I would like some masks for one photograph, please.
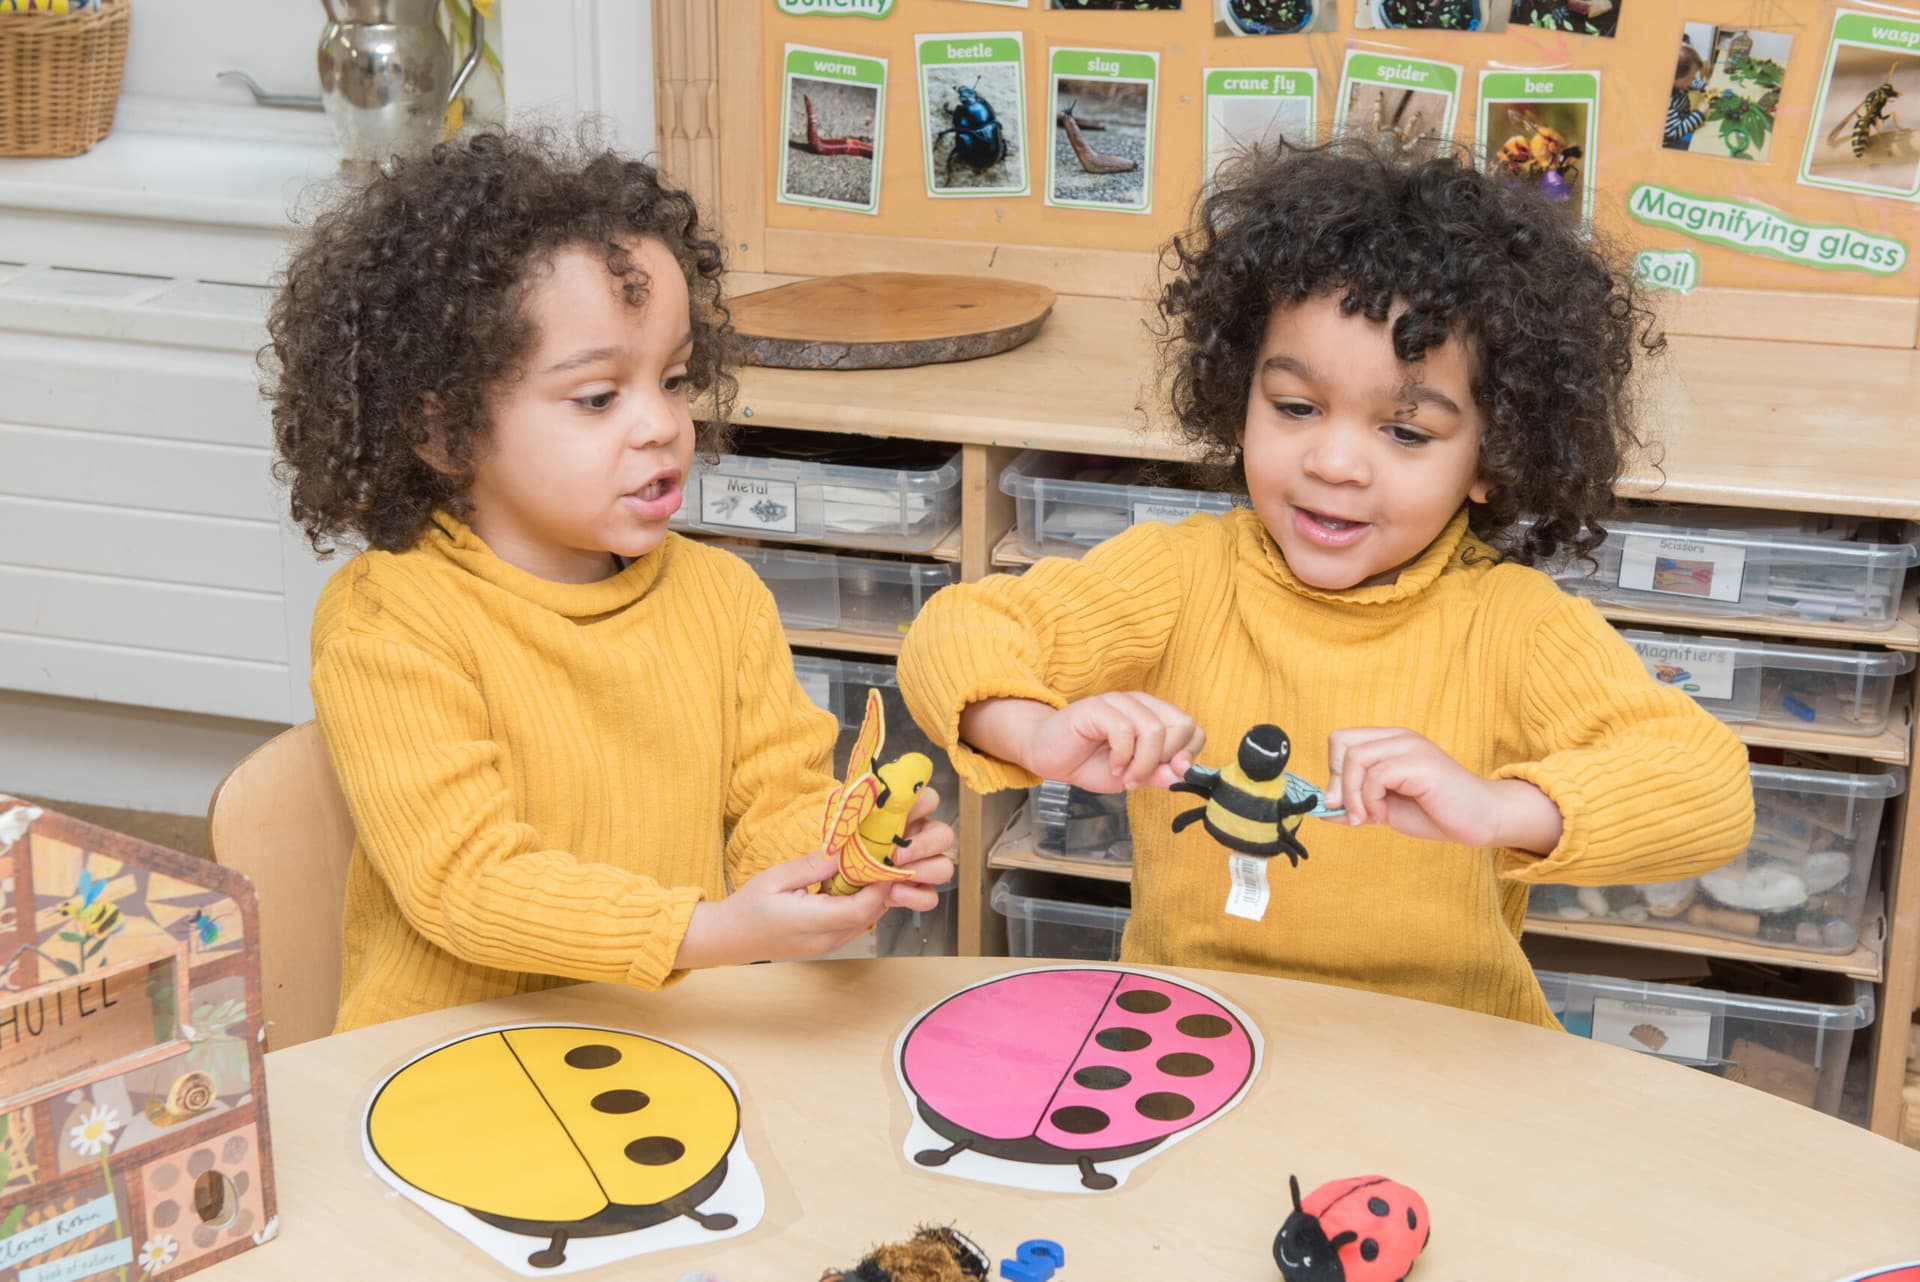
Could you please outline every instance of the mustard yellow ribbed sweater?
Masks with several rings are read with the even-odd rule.
[[[1312,856],[1294,869],[1281,857],[1267,862],[1271,901],[1260,923],[1226,915],[1230,856],[1196,824],[1175,837],[1169,821],[1200,799],[1142,787],[1128,800],[1135,860],[1124,960],[1253,971],[1378,990],[1554,1026],[1518,941],[1530,882],[1606,884],[1675,878],[1704,871],[1745,849],[1754,816],[1744,751],[1733,734],[1681,693],[1658,685],[1599,613],[1531,568],[1495,564],[1487,547],[1467,535],[1464,509],[1395,584],[1324,593],[1299,582],[1252,511],[1135,527],[1077,560],[1045,559],[1023,577],[999,576],[941,591],[915,621],[900,662],[902,690],[916,721],[951,753],[962,779],[980,791],[1034,784],[1031,774],[960,744],[957,721],[968,704],[1002,695],[1059,705],[1105,691],[1141,689],[1185,709],[1208,731],[1201,764],[1226,765],[1249,726],[1272,721],[1290,734],[1293,773],[1325,786],[1328,732],[1348,726],[1404,726],[1422,734],[1481,776],[1526,778],[1555,800],[1565,821],[1562,843],[1545,857],[1412,839],[1385,828],[1306,820],[1298,835]]]
[[[440,514],[419,545],[403,553],[366,552],[337,571],[322,594],[314,620],[312,685],[318,717],[358,832],[347,886],[340,1029],[582,979],[654,988],[666,983],[694,907],[774,863],[817,849],[837,724],[801,691],[771,595],[738,558],[675,535],[610,578],[583,586],[545,581],[501,561],[461,522]]]

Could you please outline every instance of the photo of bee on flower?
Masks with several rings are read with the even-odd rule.
[[[1482,103],[1485,120],[1484,137],[1489,141],[1488,171],[1517,186],[1533,188],[1551,202],[1568,210],[1571,217],[1581,218],[1585,204],[1583,167],[1588,154],[1591,104],[1584,102],[1494,102]]]

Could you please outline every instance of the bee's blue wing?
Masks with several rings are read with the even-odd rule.
[[[1185,781],[1196,786],[1211,788],[1218,780],[1220,773],[1218,769],[1206,767],[1196,764],[1189,767],[1185,775]]]
[[[1304,813],[1306,817],[1330,818],[1344,815],[1344,809],[1326,807],[1323,790],[1288,771],[1286,775],[1286,801],[1296,804],[1311,799],[1314,803],[1314,808]]]
[[[75,891],[83,900],[82,907],[90,906],[99,898],[105,887],[105,881],[96,879],[90,871],[84,869],[80,872]]]

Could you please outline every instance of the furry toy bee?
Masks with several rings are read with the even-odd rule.
[[[1895,123],[1889,106],[1892,99],[1901,96],[1891,82],[1897,63],[1890,66],[1885,81],[1868,93],[1862,102],[1837,124],[1827,137],[1828,146],[1837,146],[1843,135],[1850,133],[1850,151],[1855,158],[1862,157],[1875,136],[1883,132],[1883,126]]]
[[[1291,751],[1290,740],[1278,726],[1263,724],[1254,726],[1241,739],[1235,762],[1217,770],[1196,765],[1189,768],[1183,781],[1172,785],[1170,791],[1195,793],[1207,799],[1204,805],[1173,817],[1172,829],[1176,834],[1198,819],[1217,842],[1236,852],[1265,857],[1285,852],[1293,868],[1308,854],[1295,835],[1305,817],[1330,818],[1344,814],[1344,810],[1326,808],[1323,790],[1285,770]]]
[[[851,895],[863,886],[877,882],[909,880],[914,874],[891,863],[894,850],[909,844],[904,835],[908,814],[918,795],[931,779],[932,762],[926,755],[913,751],[883,765],[878,761],[885,734],[883,708],[878,690],[869,689],[864,719],[847,763],[845,784],[829,796],[823,831],[826,853],[838,859],[839,867],[828,885],[829,894]]]

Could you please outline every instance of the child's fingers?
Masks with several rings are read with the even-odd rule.
[[[771,866],[752,880],[763,882],[766,890],[775,893],[804,889],[829,879],[838,868],[838,860],[823,852],[817,851],[812,853]]]
[[[929,785],[921,789],[909,810],[907,818],[907,825],[910,830],[916,822],[931,814],[937,808],[939,801],[939,793]]]
[[[934,886],[905,882],[896,882],[887,887],[888,906],[916,912],[931,912],[939,906],[939,896]]]
[[[1094,728],[1098,733],[1096,737],[1104,738],[1107,743],[1109,770],[1116,777],[1123,777],[1126,768],[1131,762],[1135,747],[1135,728],[1132,720],[1114,701],[1097,702],[1090,707]]]
[[[1131,722],[1134,733],[1134,749],[1122,777],[1130,788],[1143,782],[1148,774],[1163,762],[1168,729],[1158,710],[1149,704],[1146,696],[1127,694],[1119,697],[1122,709]]]
[[[895,848],[892,860],[898,867],[916,866],[930,859],[947,854],[954,849],[956,843],[953,828],[942,822],[926,823],[909,835],[907,845]]]

